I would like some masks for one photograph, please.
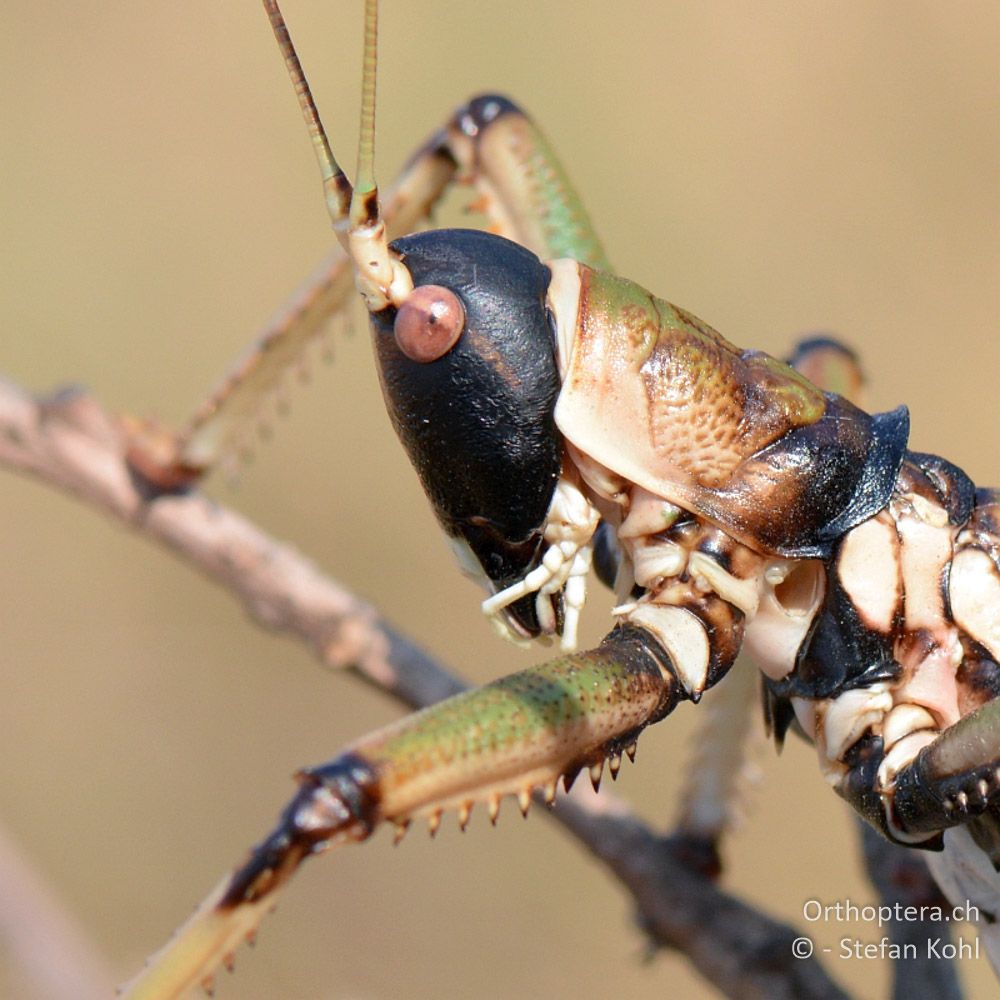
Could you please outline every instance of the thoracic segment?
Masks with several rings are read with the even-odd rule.
[[[912,454],[906,460],[887,508],[845,535],[812,585],[799,589],[800,600],[785,606],[787,584],[801,568],[761,595],[761,615],[748,626],[748,645],[765,672],[769,715],[780,738],[794,716],[802,730],[816,741],[821,767],[829,782],[865,816],[894,840],[940,848],[942,830],[994,807],[1000,751],[1000,717],[993,701],[1000,689],[1000,671],[990,649],[995,618],[980,612],[989,585],[997,585],[995,495],[982,491],[976,499],[965,474],[935,457]],[[780,626],[785,611],[787,631]]]
[[[619,476],[577,449],[568,450],[603,519],[617,528],[618,581],[634,593],[614,610],[622,622],[643,628],[669,655],[671,673],[693,701],[729,669],[743,639],[765,675],[771,719],[780,738],[792,720],[817,744],[821,768],[831,784],[888,835],[903,842],[939,846],[941,830],[997,806],[1000,759],[1000,709],[982,709],[977,723],[959,722],[970,712],[993,701],[1000,692],[1000,670],[994,657],[1000,643],[991,597],[1000,594],[1000,534],[996,531],[1000,506],[993,492],[974,493],[963,472],[932,456],[908,454],[887,507],[842,536],[828,561],[782,558],[753,551],[726,532]],[[916,808],[926,795],[942,803],[935,809]]]
[[[701,320],[624,279],[579,266],[577,295],[567,295],[568,275],[560,275],[562,294],[549,300],[559,319],[559,363],[562,385],[555,411],[556,426],[575,451],[624,479],[703,517],[754,550],[780,556],[826,558],[840,536],[886,506],[906,447],[908,419],[905,409],[871,417],[841,397],[822,393],[793,369],[759,352],[739,350]]]

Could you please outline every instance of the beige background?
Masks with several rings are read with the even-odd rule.
[[[379,155],[383,178],[458,101],[486,88],[506,91],[529,107],[565,157],[620,271],[701,315],[736,342],[781,353],[799,331],[836,330],[864,351],[876,407],[911,404],[914,447],[943,453],[984,483],[1000,483],[996,445],[998,148],[997,6],[991,2],[674,4],[509,1],[502,4],[384,3]],[[81,381],[109,405],[179,422],[263,320],[320,257],[330,240],[309,148],[263,13],[254,3],[45,3],[10,8],[0,40],[3,246],[0,370],[38,390]],[[291,790],[288,774],[396,715],[396,706],[318,668],[303,649],[252,628],[234,603],[170,557],[33,482],[0,476],[0,815],[124,978],[271,822]],[[643,965],[627,902],[599,870],[540,816],[523,824],[509,804],[496,832],[477,814],[464,838],[447,822],[436,843],[414,834],[395,852],[388,837],[309,866],[220,997],[707,996],[713,993],[669,954]],[[206,489],[303,549],[452,664],[481,680],[536,660],[494,639],[476,609],[478,594],[458,576],[383,413],[364,332],[337,340],[333,370],[321,365],[234,492],[219,476]],[[818,777],[809,749],[792,744],[780,758],[763,751],[764,782],[745,828],[728,846],[729,886],[800,927],[804,899],[866,901],[846,812]],[[359,74],[360,4],[288,1],[287,15],[337,148],[352,163]],[[692,709],[644,736],[637,767],[627,767],[618,789],[655,823],[671,817]],[[877,963],[830,960],[832,974],[864,997],[884,994],[885,969]],[[880,937],[874,926],[813,925],[819,945]],[[587,636],[594,641],[606,626],[607,597],[595,587]],[[0,965],[0,996],[30,997],[16,969]],[[985,964],[968,963],[971,996],[994,995]]]

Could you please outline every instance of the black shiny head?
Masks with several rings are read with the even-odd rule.
[[[435,230],[402,238],[390,244],[412,275],[416,293],[424,286],[440,286],[427,296],[435,302],[442,288],[455,295],[464,313],[460,334],[441,356],[426,362],[401,351],[394,326],[407,307],[390,307],[370,316],[383,393],[392,422],[415,467],[440,523],[451,538],[466,543],[496,591],[515,583],[539,563],[544,551],[542,531],[560,472],[562,443],[552,416],[560,384],[556,363],[554,338],[544,302],[551,272],[535,255],[511,241],[477,230]],[[540,629],[531,595],[508,607],[509,617],[524,635],[538,636]]]

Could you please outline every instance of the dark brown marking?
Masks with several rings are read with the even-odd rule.
[[[986,649],[967,636],[962,635],[962,642],[964,653],[962,662],[956,674],[956,683],[958,687],[958,707],[963,716],[979,708],[988,702],[1000,696],[1000,667]]]
[[[379,210],[378,193],[376,189],[360,195],[363,214],[361,226],[372,226],[379,220]],[[357,191],[355,195],[357,198]]]
[[[358,841],[368,838],[378,819],[378,779],[371,765],[357,754],[345,753],[329,764],[299,774],[300,789],[282,814],[274,830],[252,850],[246,863],[235,872],[224,895],[218,905],[219,909],[235,908],[243,903],[254,903],[272,893],[290,877],[305,858],[323,849],[333,837]]]

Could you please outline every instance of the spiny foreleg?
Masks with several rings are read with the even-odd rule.
[[[232,876],[224,880],[178,933],[127,988],[124,995],[135,998],[179,997],[211,979],[219,964],[231,964],[234,950],[254,932],[283,886],[305,858],[339,844],[366,839],[380,823],[393,823],[400,837],[414,818],[426,818],[433,833],[445,809],[455,809],[464,828],[474,804],[484,804],[495,823],[503,795],[513,794],[525,814],[536,789],[551,803],[559,780],[568,788],[584,767],[597,786],[606,760],[616,774],[623,754],[633,755],[640,730],[668,714],[686,694],[669,655],[645,630],[627,624],[614,631],[596,650],[569,655],[454,697],[392,725],[353,744],[332,762],[301,772],[299,790],[273,829]]]

